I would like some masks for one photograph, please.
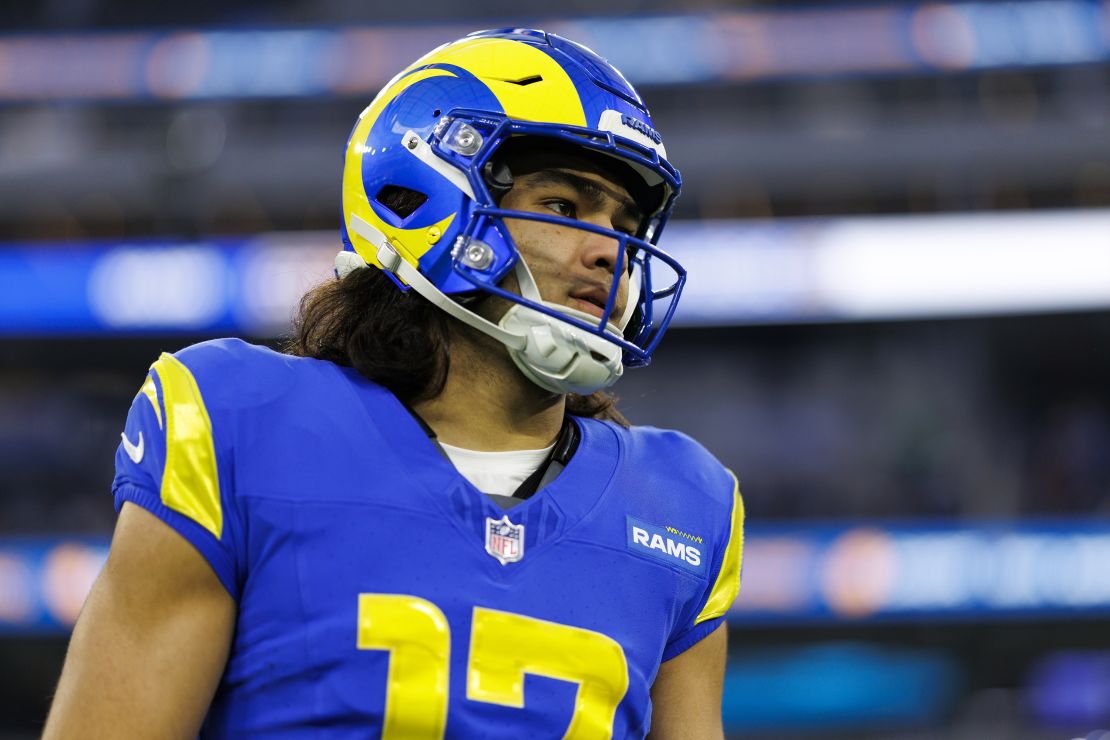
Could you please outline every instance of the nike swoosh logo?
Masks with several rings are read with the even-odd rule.
[[[140,431],[137,445],[130,442],[125,433],[121,433],[121,438],[125,451],[132,461],[137,464],[141,462],[144,454],[144,441],[142,432]]]

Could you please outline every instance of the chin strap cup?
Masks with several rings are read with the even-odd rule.
[[[610,386],[620,378],[623,372],[621,349],[607,340],[519,304],[511,307],[498,324],[507,331],[526,338],[525,346],[520,349],[508,349],[511,359],[526,377],[544,389],[557,393],[573,393],[587,395]],[[578,319],[589,321],[595,317],[566,307],[544,302],[547,306]]]

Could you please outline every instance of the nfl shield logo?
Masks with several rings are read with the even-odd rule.
[[[486,522],[485,548],[488,554],[500,561],[503,565],[521,560],[524,546],[524,524],[515,525],[510,522],[507,515],[498,520],[487,517]]]

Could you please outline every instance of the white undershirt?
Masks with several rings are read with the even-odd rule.
[[[482,492],[488,494],[511,496],[525,479],[530,475],[547,459],[556,443],[542,449],[530,450],[496,451],[476,451],[439,443],[442,448],[461,475]]]

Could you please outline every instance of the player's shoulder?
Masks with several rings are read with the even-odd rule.
[[[219,338],[190,345],[171,354],[163,353],[159,359],[165,359],[167,355],[185,366],[193,375],[203,375],[225,385],[236,386],[248,384],[254,385],[253,379],[260,373],[268,379],[279,379],[288,376],[305,366],[304,359],[281,353],[265,346],[250,343],[238,338]]]
[[[237,338],[220,338],[194,344],[172,353],[163,353],[151,367],[163,387],[173,381],[195,386],[197,394],[209,405],[224,408],[240,408],[261,405],[287,396],[296,387],[324,376],[335,374],[336,368],[332,363],[284,354],[265,346],[253,344]]]
[[[270,364],[281,355],[268,347],[250,343],[242,339],[233,337],[225,337],[199,342],[185,347],[173,353],[174,357],[189,364],[202,366]]]
[[[635,469],[641,470],[653,478],[665,480],[692,495],[705,496],[721,504],[731,506],[735,480],[732,474],[713,454],[695,439],[680,431],[649,426],[633,426],[628,428],[616,427],[623,440],[624,453],[628,463]]]
[[[643,425],[635,425],[621,428],[627,440],[630,449],[640,452],[689,455],[692,462],[696,464],[708,464],[717,462],[712,454],[694,438],[683,432],[676,430]]]

